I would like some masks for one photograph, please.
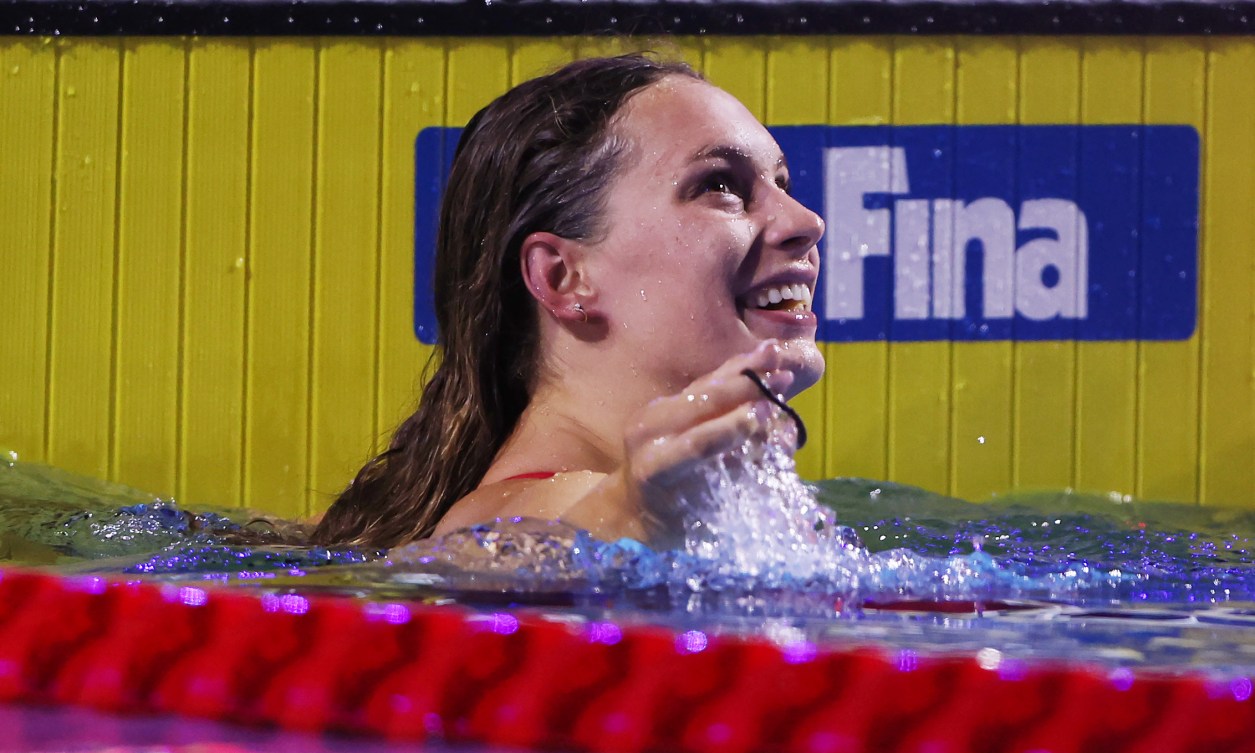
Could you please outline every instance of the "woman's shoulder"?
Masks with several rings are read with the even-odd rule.
[[[564,472],[540,471],[512,475],[500,480],[482,485],[455,503],[437,525],[434,534],[439,535],[455,529],[508,517],[533,517],[545,519],[559,519],[603,480],[607,474],[588,470]]]

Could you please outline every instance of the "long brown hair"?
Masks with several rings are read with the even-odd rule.
[[[569,239],[593,240],[602,232],[605,192],[621,163],[626,146],[611,133],[611,119],[633,94],[669,75],[699,76],[684,63],[660,62],[641,55],[581,60],[511,89],[476,114],[462,132],[442,202],[436,248],[434,301],[439,335],[439,364],[423,393],[417,411],[397,429],[386,451],[367,462],[325,515],[312,536],[316,543],[388,547],[428,535],[454,502],[475,489],[529,402],[531,382],[537,366],[538,329],[534,302],[523,283],[518,256],[523,238],[543,230]]]

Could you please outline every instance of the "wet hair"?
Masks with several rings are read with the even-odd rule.
[[[434,303],[439,335],[435,369],[415,411],[396,431],[386,451],[367,462],[327,512],[312,536],[315,543],[388,547],[427,536],[455,502],[476,488],[528,403],[538,365],[538,310],[522,278],[519,255],[523,239],[540,230],[573,240],[596,240],[604,231],[605,195],[630,146],[613,134],[612,120],[632,95],[670,75],[700,78],[688,65],[637,55],[580,60],[513,88],[479,111],[462,131],[442,201],[436,246]]]

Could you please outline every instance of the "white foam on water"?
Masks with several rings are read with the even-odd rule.
[[[584,532],[559,522],[517,518],[490,522],[392,550],[382,564],[394,579],[437,576],[450,589],[462,591],[541,592],[609,592],[665,588],[678,599],[685,594],[709,595],[781,605],[786,612],[802,604],[804,610],[855,611],[867,599],[973,600],[1053,595],[1067,598],[1082,590],[1118,585],[1121,579],[1105,573],[1064,573],[1033,577],[980,551],[946,557],[929,557],[904,549],[872,553],[864,547],[853,529],[840,524],[832,510],[821,503],[814,488],[798,476],[792,452],[797,428],[783,412],[777,412],[764,432],[729,452],[699,464],[688,483],[675,491],[684,529],[684,546],[658,553],[636,541],[599,542]]]

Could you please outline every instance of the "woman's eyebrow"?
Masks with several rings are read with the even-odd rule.
[[[690,158],[690,163],[713,158],[723,159],[735,163],[744,163],[752,166],[755,162],[754,158],[747,152],[737,146],[722,144],[717,144],[702,148]],[[783,168],[787,169],[787,164],[783,155],[779,155],[773,168],[778,169]]]

